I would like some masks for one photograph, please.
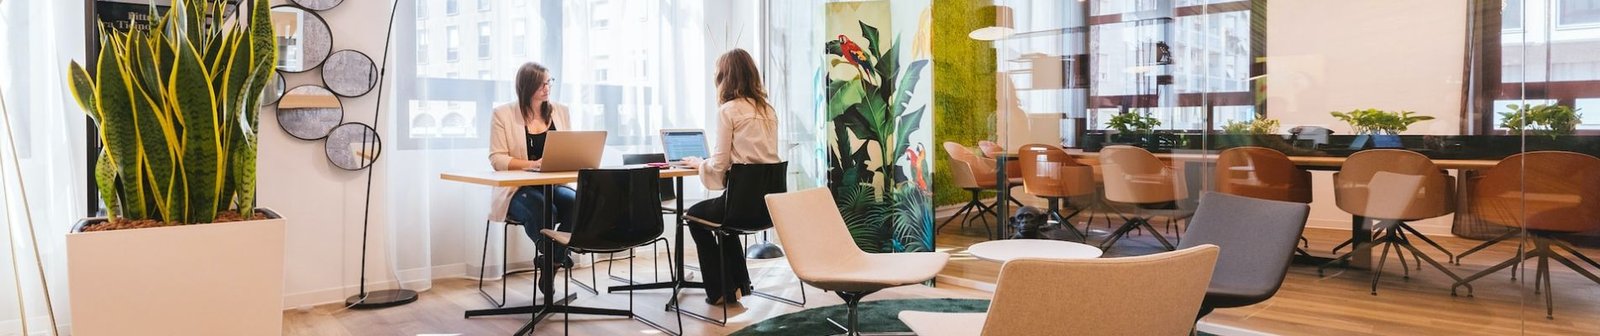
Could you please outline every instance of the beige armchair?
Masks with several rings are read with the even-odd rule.
[[[1206,293],[1219,251],[1215,245],[1203,245],[1183,250],[1135,257],[1075,260],[1019,259],[1004,263],[988,313],[940,313],[904,311],[898,315],[901,320],[919,336],[996,335],[1186,335],[1194,328],[1195,316]],[[1077,288],[1065,290],[1060,286],[1064,283],[1076,284]]]
[[[948,263],[949,255],[941,252],[868,254],[855,245],[836,206],[830,191],[824,187],[793,192],[767,195],[765,200],[782,245],[786,248],[788,263],[801,281],[814,287],[835,293],[844,300],[849,312],[848,335],[856,332],[856,313],[860,299],[882,289],[922,283],[931,279]]]

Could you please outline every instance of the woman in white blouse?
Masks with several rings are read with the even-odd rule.
[[[525,170],[541,167],[546,135],[549,131],[570,130],[568,109],[563,105],[551,102],[549,97],[553,80],[544,66],[529,62],[519,68],[515,81],[516,102],[498,106],[494,109],[490,133],[490,161],[496,171]],[[504,187],[496,189],[490,220],[520,222],[529,237],[536,242],[540,256],[535,259],[536,265],[541,265],[550,240],[538,232],[545,227],[544,219],[544,193],[542,187],[531,187],[516,188]],[[560,231],[571,232],[576,193],[573,189],[563,186],[556,189],[553,204],[558,222],[567,224],[556,227]],[[565,249],[558,246],[557,261],[569,269],[573,264]]]
[[[741,49],[735,49],[719,57],[715,78],[719,100],[717,138],[710,158],[685,158],[687,163],[698,168],[701,179],[708,189],[717,190],[724,189],[724,176],[733,164],[777,163],[783,161],[778,157],[777,140],[777,118],[767,99],[756,64],[749,53]],[[718,243],[712,231],[695,225],[690,225],[690,233],[696,245],[707,294],[706,303],[719,305],[725,300],[737,301],[752,290],[742,246],[736,238]],[[723,218],[723,199],[719,197],[698,203],[686,211],[688,215],[716,222]]]

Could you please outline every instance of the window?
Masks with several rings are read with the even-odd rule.
[[[427,10],[426,4],[428,0],[415,0],[415,10],[417,18],[422,19],[420,18],[425,18],[428,11]]]
[[[1589,25],[1600,24],[1600,0],[1560,0],[1557,5],[1557,10],[1558,26],[1581,25]]]
[[[456,26],[450,26],[446,28],[446,58],[447,62],[453,63],[459,61],[459,43],[460,45],[458,30]]]
[[[482,12],[490,10],[492,7],[492,1],[488,0],[477,0],[477,7],[478,11]]]
[[[1502,14],[1502,26],[1503,30],[1512,31],[1523,29],[1523,0],[1504,0]]]
[[[527,52],[527,20],[519,18],[513,22],[512,32],[512,51],[514,56],[526,56]]]
[[[458,0],[445,0],[446,4],[446,15],[451,15],[449,16],[457,15],[459,11],[458,4]]]
[[[418,26],[416,32],[416,46],[417,48],[415,56],[417,64],[426,64],[428,60],[428,37],[426,29],[422,26]]]
[[[491,55],[491,26],[490,22],[480,22],[478,26],[478,33],[477,51],[479,59],[488,59]]]
[[[484,80],[492,80],[491,75],[489,70],[480,70],[478,73],[478,78]]]

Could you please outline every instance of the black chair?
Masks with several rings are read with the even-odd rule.
[[[1209,286],[1196,319],[1202,318],[1216,308],[1242,307],[1270,299],[1280,287],[1292,260],[1309,213],[1307,204],[1250,198],[1214,192],[1205,192],[1201,196],[1197,211],[1188,224],[1187,237],[1180,242],[1178,250],[1209,244],[1215,245],[1221,248]]]
[[[724,217],[719,223],[687,215],[683,216],[689,223],[709,229],[716,235],[719,244],[728,239],[761,232],[774,227],[764,197],[769,194],[783,193],[787,191],[787,162],[767,164],[734,164],[726,174],[725,191],[719,198],[725,208]],[[723,319],[717,320],[692,312],[687,312],[677,309],[676,294],[668,308],[710,323],[725,325],[728,314],[728,300],[723,301]],[[754,290],[750,291],[753,295],[803,308],[805,303],[804,286],[801,285],[801,301],[784,298]],[[707,201],[720,201],[715,199]]]
[[[634,248],[663,242],[664,223],[659,210],[659,195],[648,191],[660,189],[659,168],[647,167],[624,169],[588,169],[579,172],[575,222],[571,233],[547,229],[540,232],[575,253],[612,253],[630,251]],[[681,334],[682,322],[679,318],[679,329],[676,333],[633,313],[633,293],[629,292],[629,310],[570,307],[570,300],[563,314],[573,313],[595,315],[626,316],[673,335]],[[629,282],[632,281],[633,256],[629,255]],[[570,270],[566,273],[567,283],[571,282]],[[548,283],[546,278],[540,277],[541,285]]]
[[[503,237],[502,248],[502,257],[500,267],[501,273],[500,278],[502,294],[498,300],[483,289],[485,276],[488,268],[486,266],[487,259],[488,245],[490,234],[488,227],[493,225],[493,221],[485,221],[486,226],[482,250],[480,260],[480,273],[478,279],[477,289],[479,293],[497,307],[504,307],[506,303],[507,288],[506,283],[508,276],[514,274],[537,271],[534,269],[528,269],[513,271],[508,270],[508,249],[510,237],[509,233],[511,226],[522,226],[523,223],[507,219],[502,224]]]
[[[651,163],[663,163],[668,162],[664,153],[649,153],[647,154],[623,154],[623,163],[626,165],[639,165]],[[664,178],[659,188],[659,193],[661,197],[663,214],[671,214],[675,213],[676,209],[667,203],[676,200],[677,196],[673,189],[673,183],[671,178]]]

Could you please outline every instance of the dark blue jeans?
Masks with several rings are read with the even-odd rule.
[[[549,248],[550,239],[539,232],[541,229],[550,228],[554,225],[546,225],[544,186],[525,186],[517,189],[513,196],[507,211],[507,220],[522,223],[527,235],[535,242],[538,249],[538,255],[546,254]],[[555,188],[553,206],[559,226],[554,226],[556,230],[571,233],[574,221],[576,196],[575,190],[564,186]],[[566,256],[567,247],[557,246],[557,256]]]

